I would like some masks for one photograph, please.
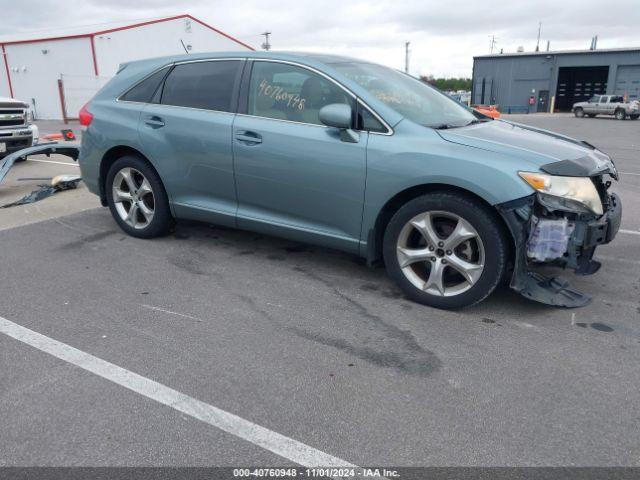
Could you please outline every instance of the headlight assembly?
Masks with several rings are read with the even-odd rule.
[[[554,209],[573,211],[579,213],[593,213],[597,215],[603,215],[603,207],[599,195],[595,186],[589,177],[571,177],[557,176],[536,172],[518,172],[519,176],[533,188],[540,193],[541,202]]]

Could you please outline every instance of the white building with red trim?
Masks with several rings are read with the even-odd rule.
[[[120,63],[146,58],[190,52],[253,50],[250,46],[202,21],[187,14],[164,18],[67,28],[62,31],[39,32],[0,36],[0,45],[3,57],[4,75],[0,70],[0,96],[17,98],[31,105],[37,117],[43,119],[75,118],[80,107],[110,78],[114,76]]]

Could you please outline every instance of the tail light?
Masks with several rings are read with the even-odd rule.
[[[79,120],[81,127],[85,127],[84,128],[88,127],[91,123],[93,119],[93,114],[89,112],[88,108],[89,102],[87,102],[81,109],[79,113]]]

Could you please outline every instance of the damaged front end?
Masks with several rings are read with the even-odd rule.
[[[584,306],[590,302],[590,297],[568,287],[568,282],[558,278],[546,276],[538,271],[540,266],[550,266],[573,269],[578,275],[592,275],[600,269],[600,263],[593,259],[596,246],[610,242],[618,232],[621,222],[622,206],[618,196],[608,191],[612,183],[607,177],[617,180],[617,173],[613,164],[604,154],[596,151],[598,155],[591,155],[583,159],[555,162],[541,167],[539,176],[555,179],[573,179],[592,182],[599,204],[590,208],[571,199],[544,193],[542,184],[539,190],[530,196],[508,202],[497,206],[514,239],[515,251],[513,270],[510,286],[527,298],[550,305],[568,307]],[[533,186],[535,181],[526,181]]]

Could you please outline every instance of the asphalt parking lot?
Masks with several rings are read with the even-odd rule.
[[[640,466],[640,221],[640,122],[576,118],[564,115],[514,115],[509,118],[587,140],[612,156],[622,177],[613,188],[623,198],[623,230],[612,244],[597,250],[604,267],[593,277],[563,274],[576,288],[593,296],[591,305],[574,311],[534,304],[504,287],[479,306],[456,312],[439,311],[407,301],[381,270],[368,270],[358,258],[335,251],[205,224],[181,223],[173,236],[146,242],[124,235],[97,201],[85,191],[62,192],[42,202],[0,215],[0,269],[3,281],[0,312],[0,394],[0,465],[77,466],[286,466],[302,458],[336,459],[358,465],[405,466]],[[27,161],[12,170],[10,184],[19,185],[18,177],[46,176],[76,167]],[[20,196],[0,186],[2,200]],[[56,201],[60,208],[42,211]]]

